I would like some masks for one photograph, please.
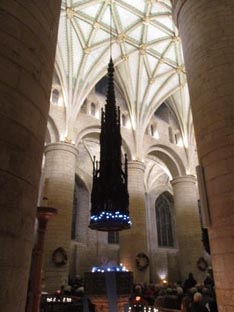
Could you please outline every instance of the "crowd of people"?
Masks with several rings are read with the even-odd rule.
[[[191,272],[183,285],[180,282],[171,284],[155,285],[156,284],[148,285],[135,285],[131,296],[129,301],[130,305],[134,305],[135,302],[141,298],[141,304],[145,305],[154,306],[158,308],[162,308],[178,310],[182,312],[218,312],[217,307],[214,289],[214,284],[212,276],[208,273],[206,278],[203,284],[198,284],[194,278],[192,273]]]
[[[215,295],[213,278],[211,273],[207,273],[206,278],[202,284],[198,284],[192,273],[189,273],[188,277],[183,284],[179,282],[177,283],[169,283],[144,285],[138,284],[134,285],[132,293],[129,299],[129,306],[134,306],[139,303],[142,306],[149,306],[159,308],[157,309],[163,308],[177,310],[183,312],[218,312]],[[84,290],[84,284],[83,279],[70,280],[69,286],[62,286],[58,293],[65,295],[70,295],[82,298],[85,295]]]

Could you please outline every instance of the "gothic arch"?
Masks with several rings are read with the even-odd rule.
[[[101,128],[100,125],[95,125],[97,126],[90,126],[85,128],[81,130],[77,136],[75,143],[75,146],[78,147],[82,140],[88,137],[91,137],[97,139],[98,142],[100,133]]]
[[[77,137],[75,145],[76,145],[76,148],[82,140],[89,137],[90,138],[95,138],[99,143],[99,137],[101,130],[101,129],[100,125],[96,126],[87,127],[81,131]],[[126,153],[128,157],[129,160],[132,159],[132,154],[130,149],[126,141],[122,135],[122,154]]]
[[[149,156],[153,156],[159,159],[166,165],[170,172],[173,178],[178,176],[185,175],[186,173],[185,167],[182,160],[178,154],[175,151],[168,147],[163,145],[152,145],[146,152],[146,157]]]
[[[46,137],[46,143],[53,143],[58,142],[60,141],[60,137],[58,129],[52,117],[48,116],[47,128]]]

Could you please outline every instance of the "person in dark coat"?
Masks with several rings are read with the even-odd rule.
[[[185,281],[184,286],[184,292],[186,293],[190,288],[194,287],[197,283],[197,282],[194,278],[192,273],[189,273],[188,277]]]

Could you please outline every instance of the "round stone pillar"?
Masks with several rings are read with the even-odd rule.
[[[179,250],[179,254],[180,272],[183,283],[187,277],[189,272],[192,272],[197,282],[203,282],[204,278],[204,273],[198,270],[197,266],[197,262],[199,258],[203,256],[203,246],[201,240],[202,237],[197,198],[196,178],[192,175],[186,175],[188,176],[177,177],[172,180],[171,183],[173,187],[174,199],[174,203],[176,219],[176,231],[178,240]]]
[[[37,1],[30,2],[20,1],[0,1],[0,97],[1,101],[0,128],[0,234],[0,306],[2,311],[21,312],[25,311],[25,306],[32,247],[33,235],[41,165],[47,121],[52,78],[54,67],[54,62],[60,7],[60,1]]]
[[[234,0],[228,0],[221,1],[217,0],[210,1],[206,0],[192,1],[178,0],[173,2],[173,10],[174,20],[178,26],[182,42],[189,88],[199,160],[204,169],[211,220],[209,230],[212,264],[214,273],[217,298],[220,312],[234,311],[234,282],[234,188],[233,184],[234,176],[234,90],[233,86],[234,76],[234,46],[233,42],[234,32]]]
[[[48,225],[45,242],[45,248],[44,257],[45,261],[44,266],[44,281],[46,291],[54,291],[60,288],[61,285],[66,285],[68,281],[70,253],[72,212],[74,191],[76,159],[78,154],[77,150],[73,145],[66,143],[54,143],[45,147],[45,161],[44,174],[46,181],[46,195],[48,198],[48,205],[57,208],[57,215]],[[60,252],[55,252],[59,248]]]
[[[128,161],[128,187],[130,202],[129,208],[132,225],[131,229],[122,231],[120,233],[120,262],[130,271],[134,272],[134,283],[140,283],[149,282],[149,267],[142,271],[139,271],[136,266],[136,257],[139,253],[143,253],[148,256],[146,225],[145,197],[144,178],[144,169],[145,167],[143,163],[138,161]],[[144,265],[144,257],[141,264]]]

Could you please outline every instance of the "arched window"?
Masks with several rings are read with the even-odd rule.
[[[58,104],[59,98],[59,91],[56,89],[55,88],[52,92],[52,103],[54,104]]]
[[[150,125],[150,132],[151,136],[154,136],[154,126],[152,125]]]
[[[173,131],[171,127],[168,127],[168,131],[169,141],[170,143],[174,143]]]
[[[96,105],[93,103],[91,103],[91,115],[94,116],[95,116],[96,112]]]
[[[126,117],[123,113],[122,115],[122,126],[125,127],[126,125]]]
[[[179,131],[175,133],[175,143],[179,146],[183,146],[182,138],[180,132]]]
[[[166,193],[162,193],[157,199],[155,204],[156,214],[157,229],[158,237],[158,246],[161,247],[174,247],[173,231],[172,222],[173,200],[169,194],[169,197]]]
[[[119,232],[111,231],[109,231],[108,234],[108,244],[119,244]]]

